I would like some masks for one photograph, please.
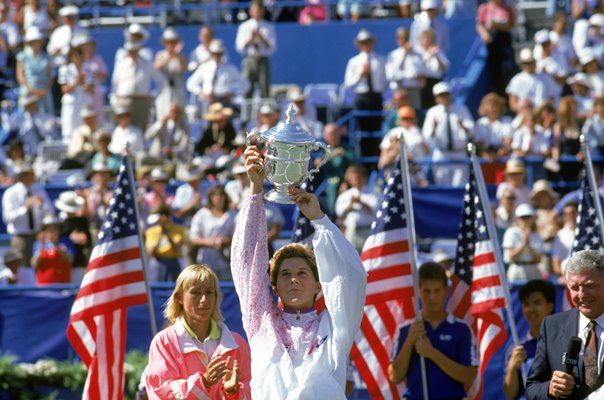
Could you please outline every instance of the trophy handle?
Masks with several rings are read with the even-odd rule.
[[[329,159],[332,152],[331,147],[325,143],[321,141],[318,141],[314,143],[312,150],[315,151],[322,149],[325,153],[323,158],[317,167],[309,171],[307,176],[312,180],[312,175],[317,172],[318,172],[321,167],[328,162]]]

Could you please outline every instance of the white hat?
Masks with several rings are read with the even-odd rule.
[[[188,182],[198,180],[203,178],[203,172],[197,166],[193,166],[191,167],[186,169],[182,172],[181,176],[181,180]]]
[[[34,170],[32,164],[28,162],[17,163],[13,168],[13,172],[15,176],[17,176],[25,173],[32,172],[33,174]]]
[[[301,102],[307,99],[307,97],[303,92],[300,87],[296,86],[295,86],[288,90],[287,95],[287,100],[291,102]]]
[[[268,102],[262,105],[259,110],[259,114],[272,114],[277,112],[276,108],[272,103]]]
[[[521,203],[523,204],[518,205],[515,210],[515,216],[518,218],[535,216],[535,211],[533,207],[526,203]]]
[[[451,93],[451,89],[449,84],[446,82],[441,81],[434,85],[432,91],[434,96],[437,96],[446,93]]]
[[[604,15],[599,13],[595,13],[597,14],[593,14],[589,19],[589,25],[592,26],[597,26],[601,28],[604,28]]]
[[[233,175],[244,174],[248,171],[247,170],[245,166],[243,164],[237,163],[232,168],[231,172]]]
[[[588,88],[591,88],[591,83],[589,78],[585,73],[581,72],[579,72],[572,76],[568,79],[568,83],[571,85],[573,84],[577,84],[582,85]]]
[[[169,28],[165,29],[161,36],[162,41],[180,41],[180,37],[176,31],[172,28],[171,27]]]
[[[80,112],[80,117],[82,118],[86,118],[96,116],[96,111],[93,107],[89,106],[85,106]]]
[[[133,23],[126,29],[123,32],[125,40],[127,41],[131,39],[132,35],[139,35],[143,37],[139,40],[143,42],[143,43],[146,42],[149,36],[149,32],[140,24],[136,23]]]
[[[433,262],[440,263],[446,261],[452,261],[456,258],[442,249],[438,249],[434,254],[433,258]]]
[[[531,201],[535,200],[537,195],[542,192],[545,192],[556,201],[559,197],[559,194],[553,190],[551,184],[545,179],[541,179],[534,182],[533,187],[530,193],[530,197]]]
[[[85,33],[80,33],[82,34],[77,34],[72,38],[71,43],[71,47],[78,47],[83,45],[87,43],[93,42],[94,40],[89,34]]]
[[[56,216],[57,215],[51,214],[47,214],[42,220],[41,226],[56,225],[58,225],[62,223],[61,219]]]
[[[524,48],[520,51],[519,55],[519,59],[521,63],[530,63],[535,62],[535,60],[533,54],[533,50],[530,48]]]
[[[355,42],[360,42],[372,40],[375,40],[374,36],[366,29],[361,29],[358,33],[355,39],[357,41]]]
[[[46,35],[36,26],[31,26],[27,28],[25,35],[25,42],[30,42],[38,40],[42,40],[46,38]]]
[[[435,0],[422,0],[420,4],[421,11],[422,10],[426,10],[430,9],[439,8],[439,1]]]
[[[579,61],[581,65],[585,65],[591,62],[596,60],[596,56],[595,55],[591,49],[584,49],[579,56]]]
[[[79,10],[77,6],[71,5],[69,5],[64,7],[59,10],[59,15],[63,17],[68,16],[75,16],[79,15]]]
[[[35,94],[27,93],[29,94],[21,95],[19,98],[19,106],[23,107],[27,106],[36,102],[40,99],[39,96],[33,95]]]
[[[225,51],[224,44],[222,40],[220,39],[212,39],[208,47],[208,51],[211,53],[218,53],[223,54]]]
[[[80,209],[85,205],[85,199],[81,196],[79,196],[76,192],[72,191],[66,191],[61,193],[58,199],[54,203],[57,208],[58,209],[67,213],[74,213]]]
[[[113,113],[116,116],[127,114],[130,114],[130,107],[125,105],[119,105],[114,108]]]
[[[112,170],[108,165],[108,164],[102,161],[98,161],[92,165],[91,170],[93,172],[112,172]],[[104,130],[104,132],[109,133],[108,131]],[[97,131],[100,132],[102,131]]]
[[[169,177],[167,173],[162,168],[156,167],[151,170],[151,172],[149,176],[152,181],[168,181]]]
[[[534,39],[535,43],[540,44],[548,43],[552,41],[551,38],[550,31],[546,29],[542,29],[542,30],[537,31],[534,36]]]

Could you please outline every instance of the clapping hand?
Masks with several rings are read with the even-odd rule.
[[[209,389],[221,379],[224,377],[227,371],[227,364],[228,358],[226,361],[221,358],[221,355],[215,355],[210,361],[207,367],[207,369],[202,375],[202,379],[205,386]]]
[[[237,391],[239,382],[240,374],[239,368],[237,360],[234,360],[229,356],[226,361],[226,368],[225,373],[223,379],[223,385],[225,392],[229,393],[233,393]]]

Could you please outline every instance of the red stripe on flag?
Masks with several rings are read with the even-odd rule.
[[[386,303],[377,303],[374,307],[380,317],[383,324],[387,330],[390,338],[391,338],[395,335],[397,327],[397,323],[392,314]]]
[[[506,304],[505,303],[505,299],[501,298],[494,298],[496,299],[491,299],[475,303],[471,305],[470,311],[473,316],[480,316],[483,312],[489,311],[495,308],[505,308]]]
[[[381,369],[387,378],[387,373],[390,362],[390,356],[382,344],[382,340],[380,339],[371,323],[364,313],[361,323],[360,329],[368,343],[370,344],[373,350],[374,355],[378,362]],[[390,383],[391,387],[393,385]]]
[[[357,343],[353,343],[350,354],[350,356],[356,367],[366,386],[369,393],[372,397],[373,400],[382,400],[385,398],[382,394],[379,386],[371,370],[367,364],[363,356],[360,352],[356,344]],[[399,397],[393,397],[394,399]]]
[[[104,317],[105,318],[104,325],[104,332],[106,355],[106,365],[100,365],[98,370],[102,370],[104,374],[107,378],[107,383],[108,387],[106,388],[111,398],[115,387],[113,386],[117,383],[114,380],[114,375],[112,369],[112,367],[115,361],[114,356],[114,351],[115,345],[113,337],[114,312],[107,313]],[[120,397],[118,394],[118,398]]]
[[[127,261],[136,259],[140,258],[140,249],[137,247],[109,253],[105,255],[98,256],[90,261],[87,268],[87,271],[112,265]]]
[[[392,255],[398,253],[409,252],[409,245],[407,240],[402,240],[398,241],[380,245],[369,249],[364,249],[361,255],[361,260],[364,261],[381,257]]]
[[[405,263],[383,268],[379,268],[368,271],[367,283],[404,276],[411,275],[411,267],[409,263]]]
[[[474,259],[473,266],[477,267],[492,263],[495,263],[495,257],[493,252],[487,252],[489,253],[479,254],[475,255]]]
[[[87,285],[80,288],[77,298],[79,298],[103,291],[132,283],[144,281],[144,275],[142,270],[138,270],[120,274],[104,279],[97,280]]]
[[[399,299],[399,298],[407,296],[413,296],[413,287],[404,287],[402,288],[398,288],[367,295],[365,303],[367,305],[373,305],[381,302],[385,302]]]
[[[112,301],[98,305],[89,307],[76,314],[72,314],[72,320],[76,320],[83,316],[90,315],[99,315],[114,311],[117,307],[126,307],[140,305],[146,303],[147,297],[145,293],[142,293],[118,298]]]
[[[492,275],[482,278],[474,279],[472,283],[471,291],[474,292],[484,289],[501,286],[501,283],[499,275]]]

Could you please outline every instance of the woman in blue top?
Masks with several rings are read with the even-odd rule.
[[[50,91],[52,84],[52,64],[48,55],[43,49],[45,37],[44,33],[36,26],[32,26],[27,29],[25,36],[25,48],[16,55],[17,62],[16,73],[17,80],[20,86],[20,91],[21,95],[31,94],[38,97],[37,106],[38,111],[50,114],[54,114],[54,108]]]

